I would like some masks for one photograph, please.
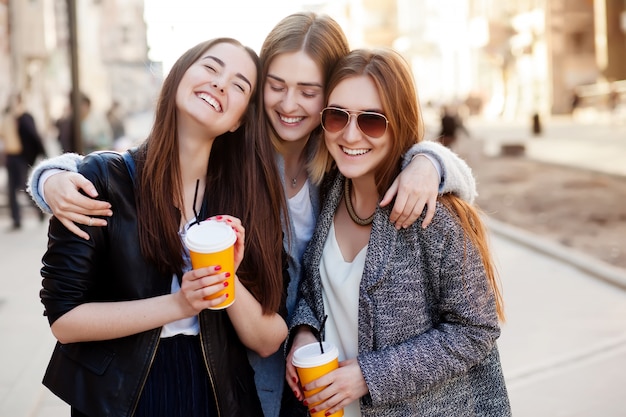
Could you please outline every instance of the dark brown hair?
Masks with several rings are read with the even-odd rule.
[[[215,138],[208,164],[207,179],[201,219],[218,214],[229,214],[240,218],[246,230],[246,253],[237,274],[242,282],[260,302],[265,313],[278,311],[283,291],[281,214],[286,207],[271,145],[267,139],[259,91],[260,73],[260,61],[254,51],[229,38],[219,38],[199,44],[185,52],[175,63],[164,81],[155,112],[155,122],[148,138],[140,147],[137,154],[137,168],[138,184],[137,197],[139,233],[142,253],[165,274],[181,273],[183,262],[183,245],[179,236],[180,213],[176,207],[183,207],[182,185],[178,153],[176,93],[182,78],[190,66],[203,56],[206,50],[219,43],[230,43],[245,49],[256,64],[257,78],[241,127],[234,132],[228,132]]]

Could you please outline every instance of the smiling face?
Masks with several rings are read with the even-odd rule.
[[[200,58],[189,67],[183,76],[176,91],[176,103],[179,122],[185,127],[200,127],[206,129],[212,137],[238,129],[255,87],[255,83],[257,74],[256,65],[246,50],[240,46],[225,42],[215,44],[205,51]]]
[[[364,178],[374,181],[376,169],[385,162],[389,154],[391,146],[391,129],[387,128],[382,136],[374,138],[366,135],[358,128],[356,113],[364,111],[384,114],[382,103],[376,86],[372,79],[368,76],[359,75],[350,77],[340,81],[330,93],[328,100],[328,106],[344,109],[351,113],[348,124],[342,129],[333,133],[326,131],[324,133],[326,147],[343,175],[354,180]]]
[[[272,126],[281,140],[291,142],[302,140],[306,141],[313,130],[319,126],[320,120],[320,112],[323,106],[323,76],[317,64],[303,50],[292,53],[285,53],[277,55],[270,63],[267,77],[264,81],[264,108],[267,116]]]

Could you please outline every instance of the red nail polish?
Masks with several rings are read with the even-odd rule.
[[[226,272],[225,274],[225,278],[226,276],[227,278],[231,276],[230,272]]]
[[[227,219],[227,222],[232,223],[232,220],[231,219]]]
[[[225,298],[228,298],[230,296],[227,294],[225,294]]]
[[[292,381],[295,383],[297,383],[297,378],[296,377],[292,377]]]
[[[307,400],[303,400],[303,404],[304,406],[308,406],[309,405]],[[315,412],[313,408],[312,410],[309,411],[312,413],[314,413]]]
[[[325,417],[329,417],[331,414],[331,413],[327,411],[325,414]]]
[[[219,220],[220,220],[224,217],[220,216],[215,217]]]
[[[223,268],[219,265],[218,265],[214,267],[214,270],[217,271],[221,270]]]
[[[309,410],[311,414],[313,414],[317,412],[314,408]]]
[[[224,282],[223,285],[225,287],[226,287],[230,284],[228,282]]]

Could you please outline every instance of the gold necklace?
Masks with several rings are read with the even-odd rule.
[[[296,176],[291,178],[291,184],[292,188],[296,188],[297,186],[297,180],[300,175],[305,167],[306,165],[306,163],[301,166],[296,175]]]
[[[365,219],[359,217],[354,210],[354,208],[351,199],[351,179],[346,179],[344,183],[344,196],[346,208],[349,215],[352,221],[358,225],[362,226],[366,226],[371,224],[373,220],[375,215],[375,210],[372,215]]]

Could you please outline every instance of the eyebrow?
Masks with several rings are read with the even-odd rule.
[[[311,82],[298,82],[297,85],[301,86],[316,87],[323,88],[322,84]],[[281,78],[271,74],[268,74],[267,77],[279,82],[284,83],[286,83],[284,79]]]
[[[207,55],[202,59],[210,59],[214,61],[220,65],[221,67],[225,67],[226,65],[223,60],[211,55]],[[252,85],[250,81],[242,74],[240,73],[236,73],[235,75],[246,83],[247,83],[250,89],[252,89]]]

